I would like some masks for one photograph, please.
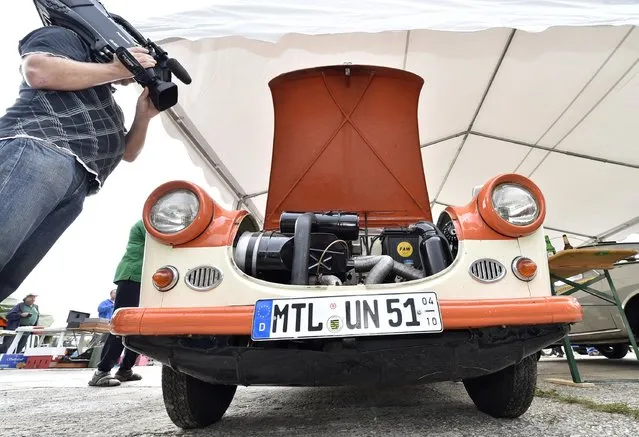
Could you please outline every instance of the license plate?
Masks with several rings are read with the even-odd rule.
[[[343,337],[378,335],[391,335],[423,333],[438,333],[443,331],[440,310],[436,293],[431,292],[384,294],[357,296],[328,296],[324,297],[260,300],[256,302],[253,319],[252,340],[258,340]]]

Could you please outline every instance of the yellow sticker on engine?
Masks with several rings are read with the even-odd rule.
[[[413,246],[408,242],[400,242],[397,246],[397,250],[398,254],[402,257],[409,257],[412,255],[413,251]]]

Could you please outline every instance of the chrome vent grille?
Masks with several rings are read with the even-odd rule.
[[[475,261],[470,265],[469,272],[475,279],[481,282],[495,282],[501,279],[506,275],[506,267],[498,261],[491,259],[484,258]]]
[[[216,287],[222,280],[223,276],[220,270],[211,266],[199,266],[188,271],[185,276],[185,283],[191,288],[197,291],[206,291]]]

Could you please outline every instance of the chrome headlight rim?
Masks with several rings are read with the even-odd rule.
[[[167,235],[174,235],[185,230],[195,222],[201,209],[201,202],[197,195],[194,191],[184,188],[176,188],[168,191],[158,198],[151,207],[149,214],[149,221],[152,227],[158,232]],[[164,206],[164,210],[176,205],[179,202],[175,202],[172,206],[169,202],[168,197],[177,195],[185,195],[187,199],[196,202],[195,211],[191,215],[186,222],[179,225],[173,225],[179,229],[170,230],[168,225],[164,225],[164,228],[158,223],[157,216],[164,212],[161,208],[163,201],[170,204]]]
[[[143,220],[146,230],[153,238],[162,243],[173,246],[179,246],[190,242],[200,236],[208,227],[214,219],[216,208],[212,198],[199,186],[193,183],[186,181],[170,181],[159,186],[150,194],[145,203],[143,211]],[[152,209],[160,199],[172,192],[178,191],[176,190],[185,190],[190,192],[197,197],[199,204],[199,208],[195,217],[188,226],[181,230],[174,233],[164,233],[157,229],[151,219],[151,213]]]
[[[532,234],[540,228],[545,220],[546,210],[545,199],[539,187],[528,178],[522,175],[512,173],[497,176],[489,180],[480,191],[475,199],[478,212],[485,224],[495,232],[504,236],[511,238],[517,238]],[[529,192],[535,200],[538,206],[538,212],[534,221],[527,225],[515,225],[504,219],[496,210],[493,206],[492,197],[495,187],[499,186],[506,183],[516,184],[522,187]]]
[[[523,227],[533,224],[539,216],[540,212],[540,205],[533,192],[523,185],[515,182],[503,182],[496,185],[493,189],[490,196],[492,208],[494,209],[496,214],[503,220],[514,226]],[[500,212],[500,205],[497,204],[496,199],[496,194],[499,194],[499,189],[504,190],[508,189],[513,190],[517,190],[530,198],[530,203],[523,208],[530,206],[534,207],[534,212],[530,218],[522,222],[518,222],[512,219],[516,215],[510,215],[506,216]]]

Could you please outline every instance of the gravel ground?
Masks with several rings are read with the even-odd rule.
[[[595,387],[582,388],[566,386],[550,383],[540,380],[537,385],[541,390],[554,390],[561,395],[590,399],[598,403],[606,404],[613,403],[623,403],[635,409],[639,410],[639,373],[635,383],[621,382],[610,382],[603,385],[596,384]]]
[[[639,409],[639,363],[633,354],[628,354],[625,359],[612,361],[602,357],[577,357],[578,367],[584,382],[591,382],[595,386],[586,388],[561,385],[546,382],[546,378],[558,378],[571,380],[566,359],[552,359],[542,358],[539,368],[538,388],[545,390],[554,390],[562,395],[585,398],[601,403],[624,403],[633,408]]]
[[[506,435],[510,437],[525,436],[639,436],[639,421],[623,415],[596,412],[582,407],[536,397],[528,412],[517,420],[497,420],[477,411],[460,383],[441,383],[391,390],[332,388],[281,388],[259,387],[239,388],[234,400],[222,421],[208,429],[184,432],[175,427],[165,413],[160,386],[160,366],[140,368],[144,380],[113,388],[93,388],[86,386],[91,370],[0,371],[0,413],[4,434],[10,436],[66,436],[71,435],[94,436],[250,436],[289,435],[325,436],[346,435],[352,436],[387,435],[418,436],[428,435],[447,436],[485,436]],[[561,386],[544,382],[546,376],[555,376],[555,368],[566,372],[566,362],[554,362],[541,359],[539,388],[605,402],[623,402],[637,406],[639,398],[639,384],[631,381],[599,383],[593,388],[577,388]],[[632,366],[620,372],[608,361],[606,374],[639,377],[639,363],[633,361]],[[589,375],[588,366],[580,363],[582,374]]]

